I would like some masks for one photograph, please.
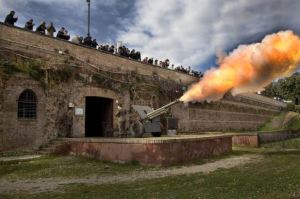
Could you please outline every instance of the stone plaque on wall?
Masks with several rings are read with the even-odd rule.
[[[84,109],[80,107],[76,107],[75,110],[75,116],[84,116]]]

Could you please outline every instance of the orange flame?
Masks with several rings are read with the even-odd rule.
[[[296,71],[300,63],[300,38],[291,31],[284,31],[274,34],[268,35],[259,43],[248,45],[241,45],[230,54],[222,60],[219,68],[212,69],[206,72],[203,78],[199,82],[192,85],[189,89],[179,100],[186,102],[193,101],[215,101],[221,99],[227,91],[231,91],[233,95],[248,92],[255,92],[260,91],[275,79],[289,76]]]

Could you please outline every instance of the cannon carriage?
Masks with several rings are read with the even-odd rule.
[[[162,133],[162,118],[161,118],[164,114],[168,113],[170,107],[180,102],[179,99],[173,101],[168,104],[161,107],[155,110],[154,110],[148,106],[134,105],[132,105],[133,110],[138,113],[139,117],[139,119],[133,122],[131,130],[133,134],[137,137],[142,137],[145,133],[149,133],[153,135],[152,136],[156,137],[160,137]],[[170,118],[167,118],[167,124],[171,124],[167,126],[169,126],[173,129],[177,129],[177,119],[172,117],[168,117]]]

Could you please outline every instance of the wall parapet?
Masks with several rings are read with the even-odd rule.
[[[47,50],[53,52],[59,51],[67,53],[73,56],[99,66],[99,67],[108,71],[110,70],[117,71],[124,71],[128,72],[133,71],[138,73],[142,75],[151,75],[156,74],[161,77],[165,79],[172,79],[186,85],[190,84],[198,80],[196,77],[186,74],[169,69],[147,64],[134,60],[123,57],[98,50],[90,47],[77,44],[54,37],[52,37],[45,35],[41,35],[35,32],[25,30],[22,28],[17,27],[13,27],[0,23],[0,40],[2,40],[0,47],[5,48],[9,48],[12,50],[26,51],[26,49],[22,49],[15,45],[15,46],[11,43],[16,43],[22,45],[26,45],[29,47],[34,47],[34,48]],[[5,45],[4,42],[12,44]]]

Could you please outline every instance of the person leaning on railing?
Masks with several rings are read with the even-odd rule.
[[[91,47],[96,48],[97,48],[98,44],[96,39],[93,39],[91,45]]]
[[[24,28],[27,30],[33,31],[33,26],[36,24],[33,23],[33,19],[29,19],[31,20],[27,21]]]
[[[14,23],[17,22],[18,18],[18,16],[16,17],[14,17],[15,13],[15,11],[11,11],[6,17],[4,22],[5,24],[14,26]]]
[[[36,28],[36,32],[41,33],[39,34],[45,35],[46,31],[46,22],[45,21],[41,21],[43,22]]]
[[[70,39],[70,35],[69,37],[68,32],[63,26],[58,32],[56,37],[61,39],[68,40]]]
[[[48,36],[52,36],[53,37],[54,36],[54,32],[56,32],[56,30],[52,22],[50,22],[50,25],[46,28],[47,30],[47,34]]]
[[[143,63],[158,66],[165,68],[169,68],[170,64],[169,58],[164,61],[158,61],[156,58],[154,62],[152,58],[145,57],[142,61],[141,58],[141,54],[139,51],[135,51],[135,49],[130,50],[123,45],[118,48],[118,52],[117,50],[113,45],[109,47],[109,45],[98,45],[96,39],[92,40],[92,38],[89,34],[83,39],[82,37],[76,36],[72,38],[71,42],[78,44],[82,44],[88,46],[104,51],[109,52],[113,54],[115,53],[120,56],[126,57],[135,60],[140,61]],[[50,24],[47,28],[44,21],[36,28],[36,32],[45,35],[47,30],[47,36],[53,36],[56,30],[52,22]],[[189,67],[189,69],[186,69],[182,66],[178,66],[174,68],[174,64],[172,64],[171,69],[177,71],[185,73],[198,77],[202,77],[204,75],[200,72],[194,71]],[[18,17],[14,17],[16,11],[12,11],[5,17],[5,24],[14,26],[14,24],[18,19]],[[67,31],[63,26],[58,32],[56,37],[61,39],[68,40],[71,38]],[[31,20],[27,21],[24,28],[32,31],[34,26],[33,19],[29,19]]]
[[[91,47],[93,42],[92,39],[92,38],[89,34],[84,38],[83,43],[84,45],[89,46]]]

